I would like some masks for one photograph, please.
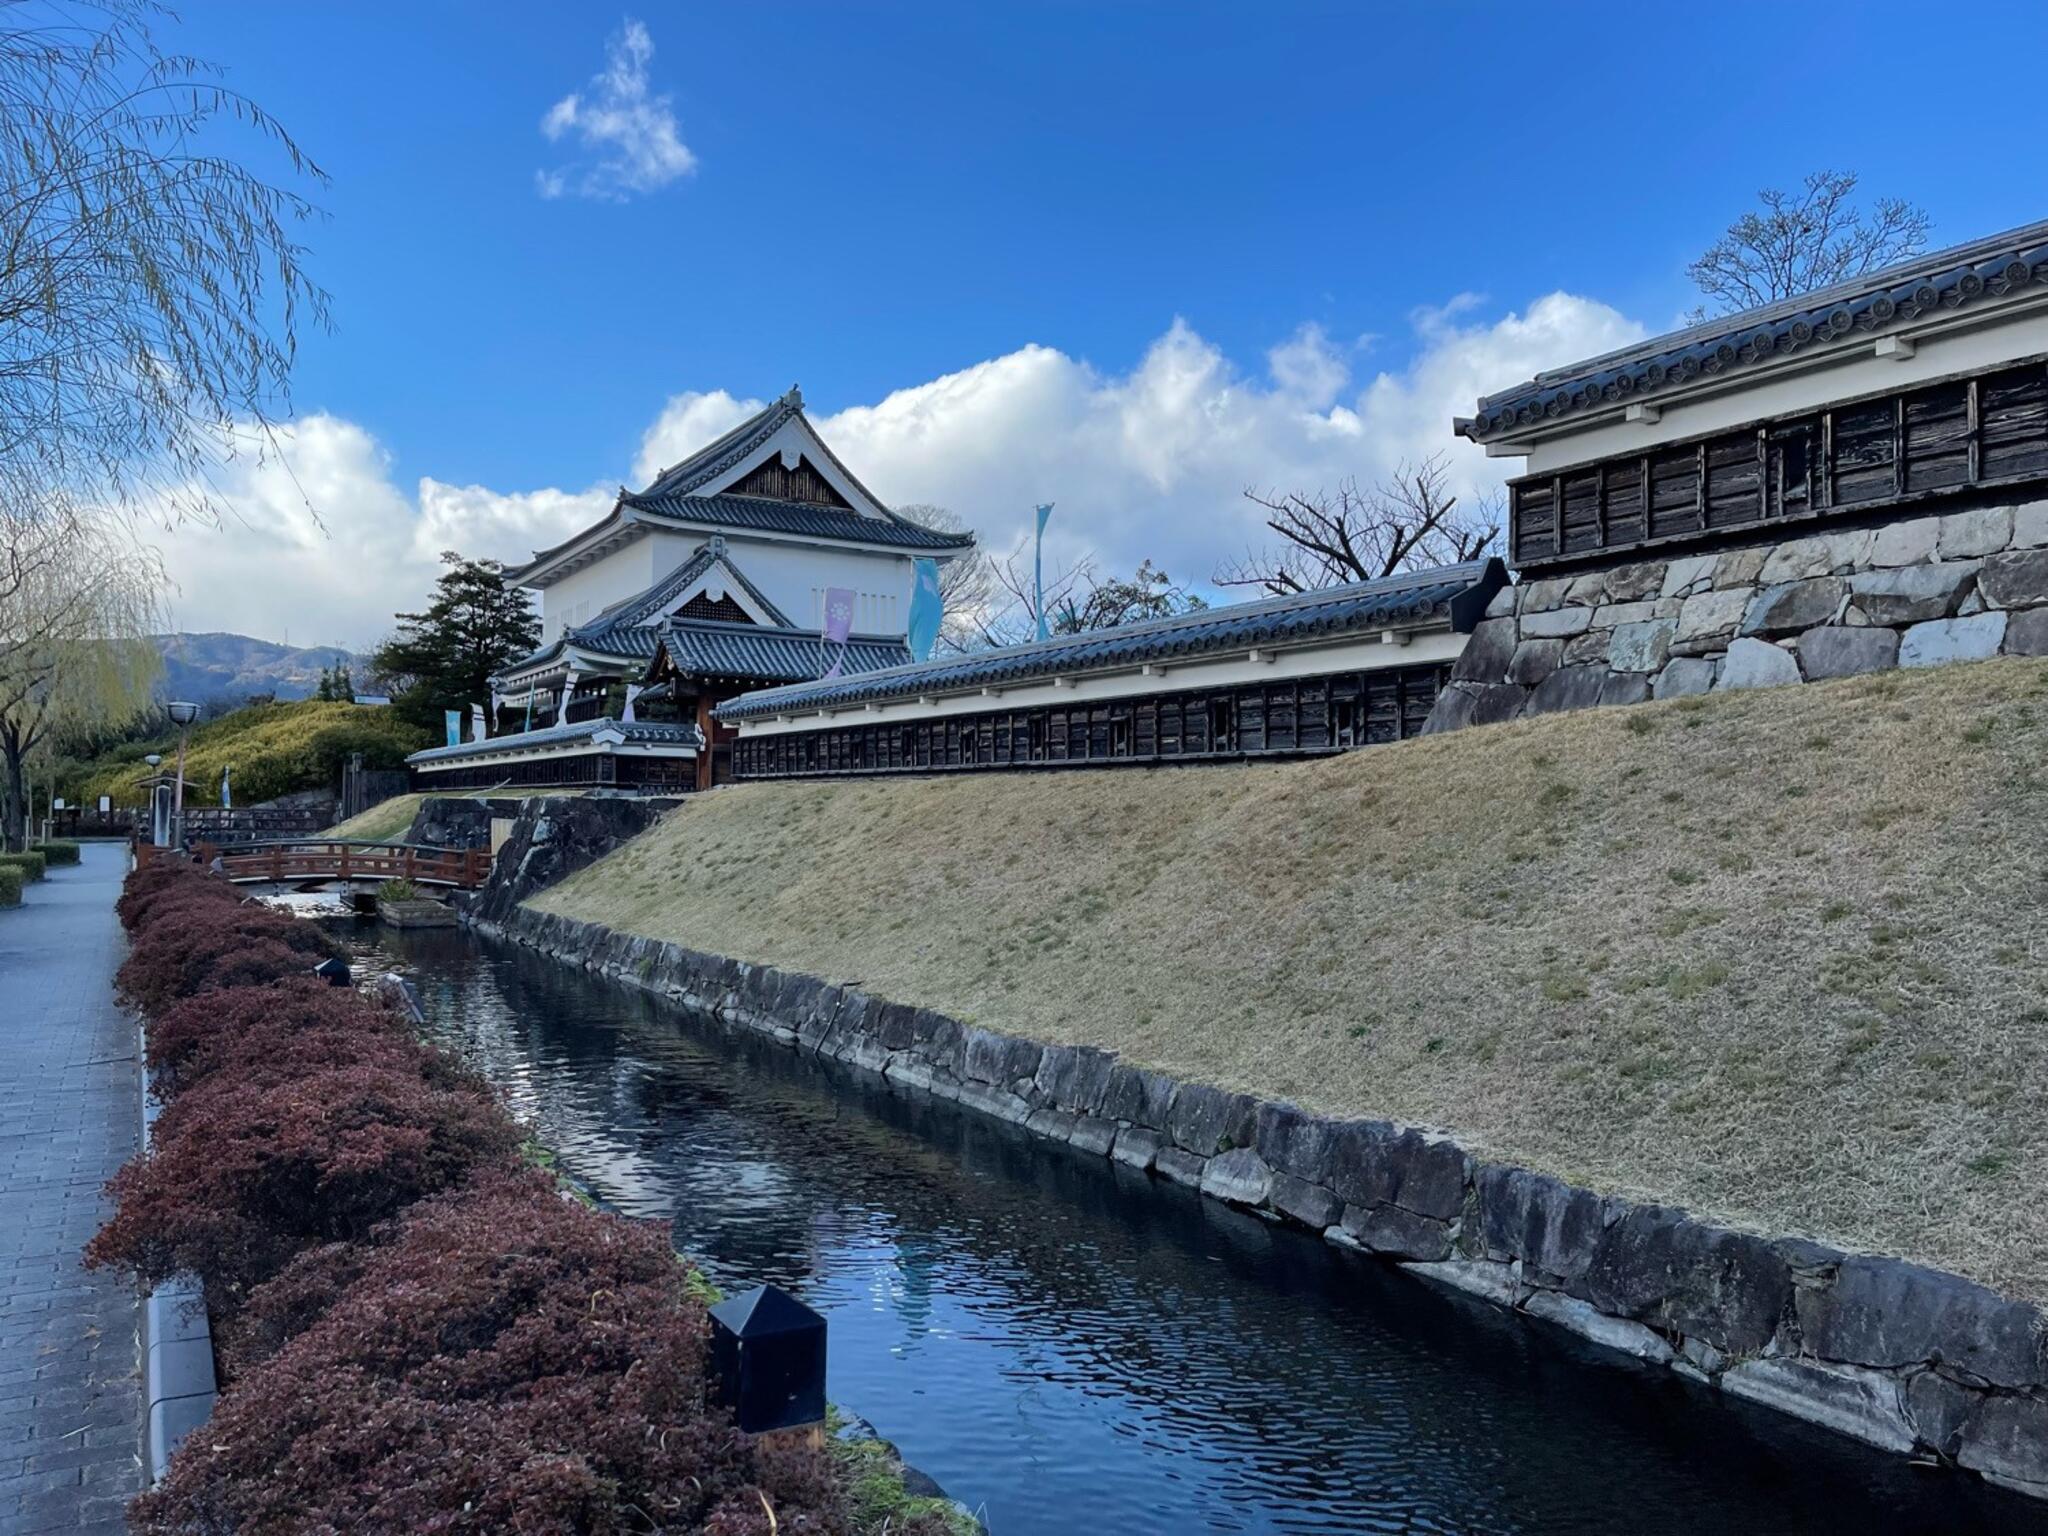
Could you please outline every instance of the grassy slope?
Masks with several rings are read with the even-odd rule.
[[[401,841],[409,829],[416,815],[423,796],[416,794],[402,794],[382,800],[356,816],[334,825],[324,835],[333,840],[372,843]]]
[[[1730,1221],[1917,1257],[2039,1299],[2048,1296],[2048,1003],[2048,662],[2013,661],[1547,718],[1303,764],[733,788],[708,796],[535,904],[720,952],[832,977],[1034,1037],[1100,1043],[1175,1073],[1337,1110],[1448,1128],[1473,1146],[1609,1190],[1675,1201]]]
[[[341,763],[351,751],[364,751],[370,767],[394,766],[424,743],[419,733],[386,711],[339,702],[307,700],[245,707],[193,728],[189,734],[186,770],[189,798],[196,792],[204,804],[215,805],[223,766],[232,766],[236,805],[252,804],[294,791],[332,786],[339,780]],[[90,805],[103,793],[121,807],[147,803],[141,785],[150,772],[141,759],[150,750],[162,754],[167,773],[175,763],[178,739],[174,730],[154,742],[128,743],[99,759],[80,765],[71,777],[79,803]]]

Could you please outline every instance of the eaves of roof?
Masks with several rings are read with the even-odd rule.
[[[1959,310],[1985,309],[2024,298],[2048,299],[2048,220],[1926,255],[1841,284],[1701,324],[1558,369],[1545,371],[1526,383],[1481,399],[1473,416],[1456,422],[1457,432],[1475,441],[1490,442],[1540,430],[1560,420],[1639,400],[1650,400],[1792,356],[1846,347],[1863,338]]]
[[[720,705],[714,713],[726,721],[886,699],[896,699],[1139,665],[1154,661],[1181,661],[1259,646],[1315,644],[1380,629],[1405,629],[1440,624],[1468,633],[1508,576],[1496,558],[1199,612],[832,680],[802,683],[747,693]]]

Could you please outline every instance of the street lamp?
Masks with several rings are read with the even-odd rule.
[[[199,713],[199,705],[185,701],[173,701],[167,704],[167,712],[170,718],[179,728],[179,740],[176,781],[174,787],[173,819],[176,830],[176,842],[180,847],[184,844],[182,810],[182,804],[185,774],[186,732]]]
[[[160,754],[150,753],[145,755],[144,761],[151,770],[151,781],[152,846],[164,847],[168,840],[168,817],[165,806],[164,790],[156,771],[161,766],[162,758]]]

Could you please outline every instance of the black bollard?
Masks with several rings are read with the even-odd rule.
[[[733,1410],[738,1427],[747,1433],[766,1433],[822,1423],[825,1415],[826,1319],[781,1289],[769,1284],[711,1307],[711,1349],[718,1399]]]

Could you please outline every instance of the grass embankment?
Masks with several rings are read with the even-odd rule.
[[[409,829],[426,794],[409,793],[391,797],[329,829],[325,836],[331,839],[358,842],[388,842],[402,840]],[[433,798],[520,799],[537,794],[557,797],[581,795],[582,789],[570,789],[509,787],[475,790],[435,792]]]
[[[1472,1147],[1609,1191],[1670,1201],[1736,1224],[1902,1254],[2048,1300],[2048,1034],[2048,661],[2011,661],[1552,717],[1299,764],[743,787],[711,794],[533,904],[704,949],[818,974],[1039,1039],[1100,1044],[1176,1074],[1339,1112],[1381,1116],[1450,1130]]]
[[[402,840],[413,822],[423,797],[417,794],[401,794],[381,801],[355,816],[334,825],[324,835],[328,840],[370,843],[384,843]]]
[[[197,791],[203,803],[212,804],[224,767],[233,767],[232,786],[236,805],[253,805],[291,792],[335,786],[347,757],[360,751],[366,768],[389,769],[403,766],[405,756],[427,744],[423,733],[399,720],[389,709],[326,701],[309,700],[248,706],[191,729],[187,743],[186,772],[188,798]],[[92,762],[67,765],[59,786],[76,804],[93,805],[102,794],[121,807],[147,803],[142,785],[152,771],[142,760],[151,751],[162,755],[165,773],[175,771],[178,733],[170,728],[158,739],[125,743]]]

